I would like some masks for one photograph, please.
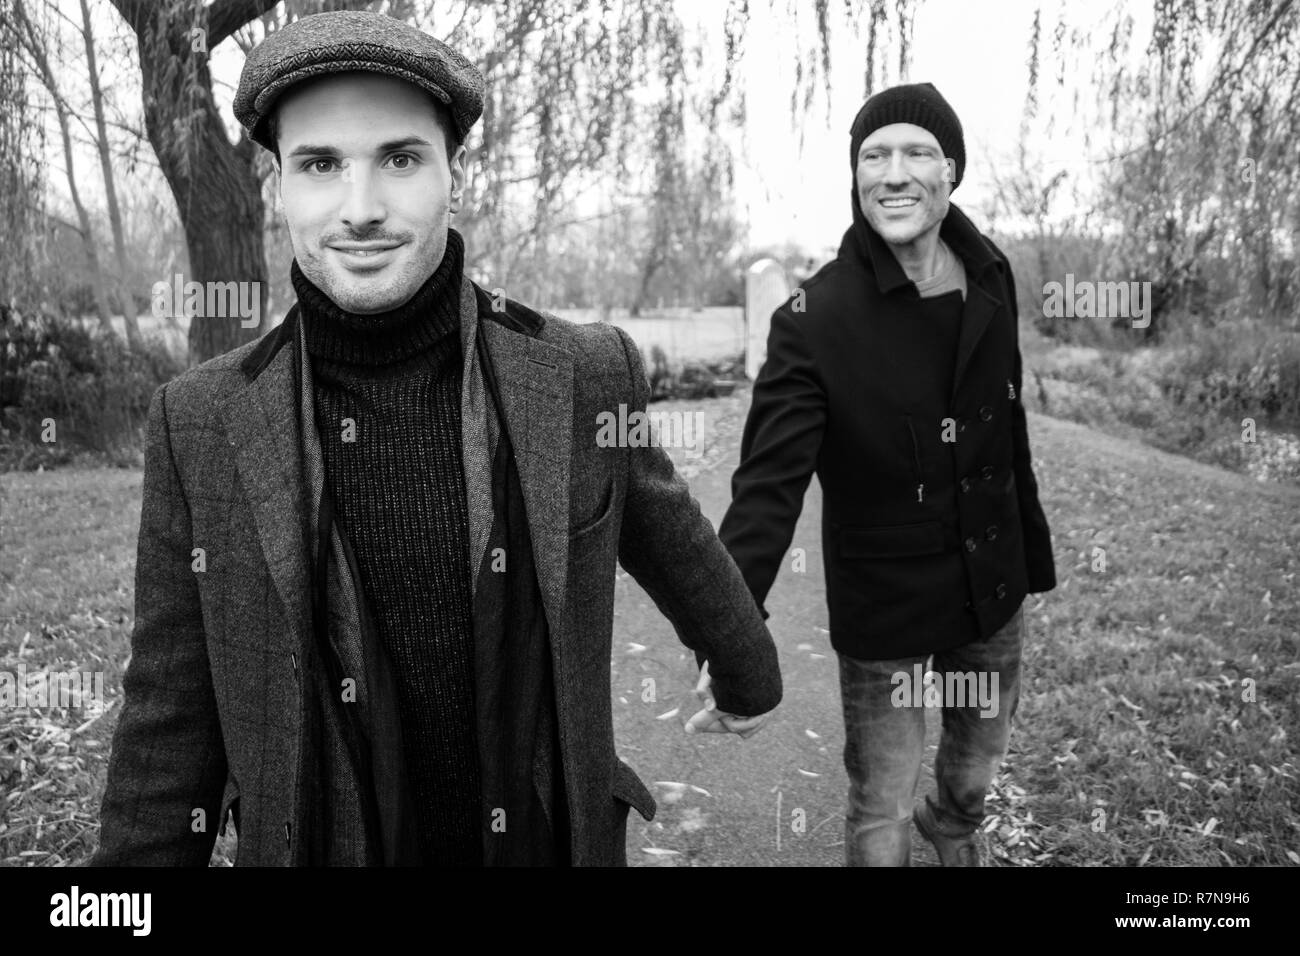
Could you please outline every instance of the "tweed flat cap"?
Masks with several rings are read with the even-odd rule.
[[[462,139],[481,115],[485,83],[480,72],[469,60],[434,37],[393,17],[366,11],[336,11],[304,17],[271,34],[247,55],[233,105],[236,118],[245,127],[251,139],[269,150],[274,150],[264,122],[277,99],[291,86],[308,79],[341,72],[362,71],[384,74],[414,83],[447,105]]]

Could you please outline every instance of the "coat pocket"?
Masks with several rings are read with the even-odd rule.
[[[224,834],[227,826],[228,816],[233,818],[236,836],[239,831],[239,789],[233,777],[229,777],[223,793],[219,815],[219,835]]]
[[[920,503],[924,501],[924,474],[921,459],[920,446],[911,414],[907,415],[905,421],[910,440],[911,457],[915,482],[916,501]]]
[[[571,527],[569,531],[570,544],[583,543],[591,539],[594,533],[605,527],[614,514],[614,489],[612,479],[605,487],[601,497],[601,504],[597,510],[595,517],[582,523],[577,527]]]
[[[936,554],[944,551],[942,524],[938,520],[913,524],[842,529],[839,538],[839,556],[847,560],[914,556]]]
[[[612,785],[612,795],[616,799],[635,808],[646,821],[652,820],[658,808],[655,799],[632,768],[616,757]]]

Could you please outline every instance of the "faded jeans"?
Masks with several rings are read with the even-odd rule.
[[[925,743],[925,706],[901,706],[926,700],[921,690],[911,693],[930,656],[870,661],[840,655],[839,663],[846,736],[844,760],[850,781],[845,833],[848,866],[906,866],[910,864],[911,816]],[[984,820],[986,792],[1006,751],[1019,694],[1021,653],[1024,633],[1023,605],[1001,629],[985,640],[933,654],[934,688],[927,702],[942,705],[942,731],[934,767],[938,802],[927,799],[941,833],[955,838],[971,834]]]

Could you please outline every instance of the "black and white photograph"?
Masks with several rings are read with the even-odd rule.
[[[1108,871],[1088,915],[1114,937],[1152,926],[1238,936],[1252,925],[1251,895],[1216,873],[1300,866],[1300,2],[1260,0],[0,0],[0,823],[0,869],[47,870],[36,924],[150,935],[150,893],[108,893],[129,867],[165,891],[159,868],[502,867],[983,867],[1049,895],[1062,871]]]

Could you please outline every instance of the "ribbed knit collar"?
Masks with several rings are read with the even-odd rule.
[[[443,351],[435,348],[459,327],[460,295],[463,261],[463,238],[453,229],[448,229],[445,254],[439,266],[409,301],[391,311],[372,314],[356,314],[341,309],[321,290],[304,276],[295,260],[291,267],[291,278],[302,312],[308,350],[313,357],[335,365],[352,366],[387,366],[401,363],[420,355]]]

